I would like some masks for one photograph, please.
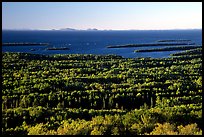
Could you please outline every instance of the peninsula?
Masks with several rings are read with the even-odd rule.
[[[173,47],[159,48],[150,49],[138,50],[133,51],[136,52],[155,52],[164,51],[168,51],[183,50],[188,50],[193,49],[202,48],[202,46],[180,46],[178,47]]]

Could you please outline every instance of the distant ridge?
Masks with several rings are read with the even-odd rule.
[[[68,28],[63,28],[58,30],[65,31],[76,31],[78,29]],[[55,30],[56,30],[56,29],[55,28]]]
[[[63,28],[58,30],[65,31],[98,31],[98,29],[94,28],[93,29],[91,28],[83,30],[84,29],[80,29],[68,28]],[[55,28],[55,30],[56,30],[56,29]]]

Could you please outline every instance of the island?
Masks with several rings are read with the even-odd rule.
[[[50,44],[48,43],[37,43],[23,42],[18,42],[20,43],[16,42],[18,43],[15,42],[11,43],[13,42],[9,42],[7,43],[2,43],[2,46],[36,46],[34,45],[46,46]]]

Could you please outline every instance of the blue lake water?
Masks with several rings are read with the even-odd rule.
[[[155,57],[153,58],[167,57],[171,54],[179,51],[152,52],[146,52],[134,53],[134,50],[143,49],[160,48],[165,46],[138,47],[126,48],[106,48],[106,46],[113,45],[133,44],[140,43],[153,43],[158,40],[173,39],[188,39],[197,44],[202,45],[202,30],[159,30],[157,31],[149,30],[147,31],[2,31],[2,42],[20,42],[43,43],[48,43],[51,45],[45,46],[2,46],[2,52],[22,52],[40,54],[47,54],[45,55],[52,54],[96,54],[100,55],[109,54],[113,54],[120,55],[127,58],[144,57]],[[45,50],[49,47],[67,47],[71,50]],[[31,51],[31,49],[35,49],[35,51]]]

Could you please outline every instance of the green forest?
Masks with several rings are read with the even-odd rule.
[[[112,55],[71,54],[39,55],[38,54],[22,53],[2,52],[2,135],[202,135],[203,122],[202,117],[202,48],[186,50],[185,52],[172,54],[170,58],[123,58],[122,56]]]

